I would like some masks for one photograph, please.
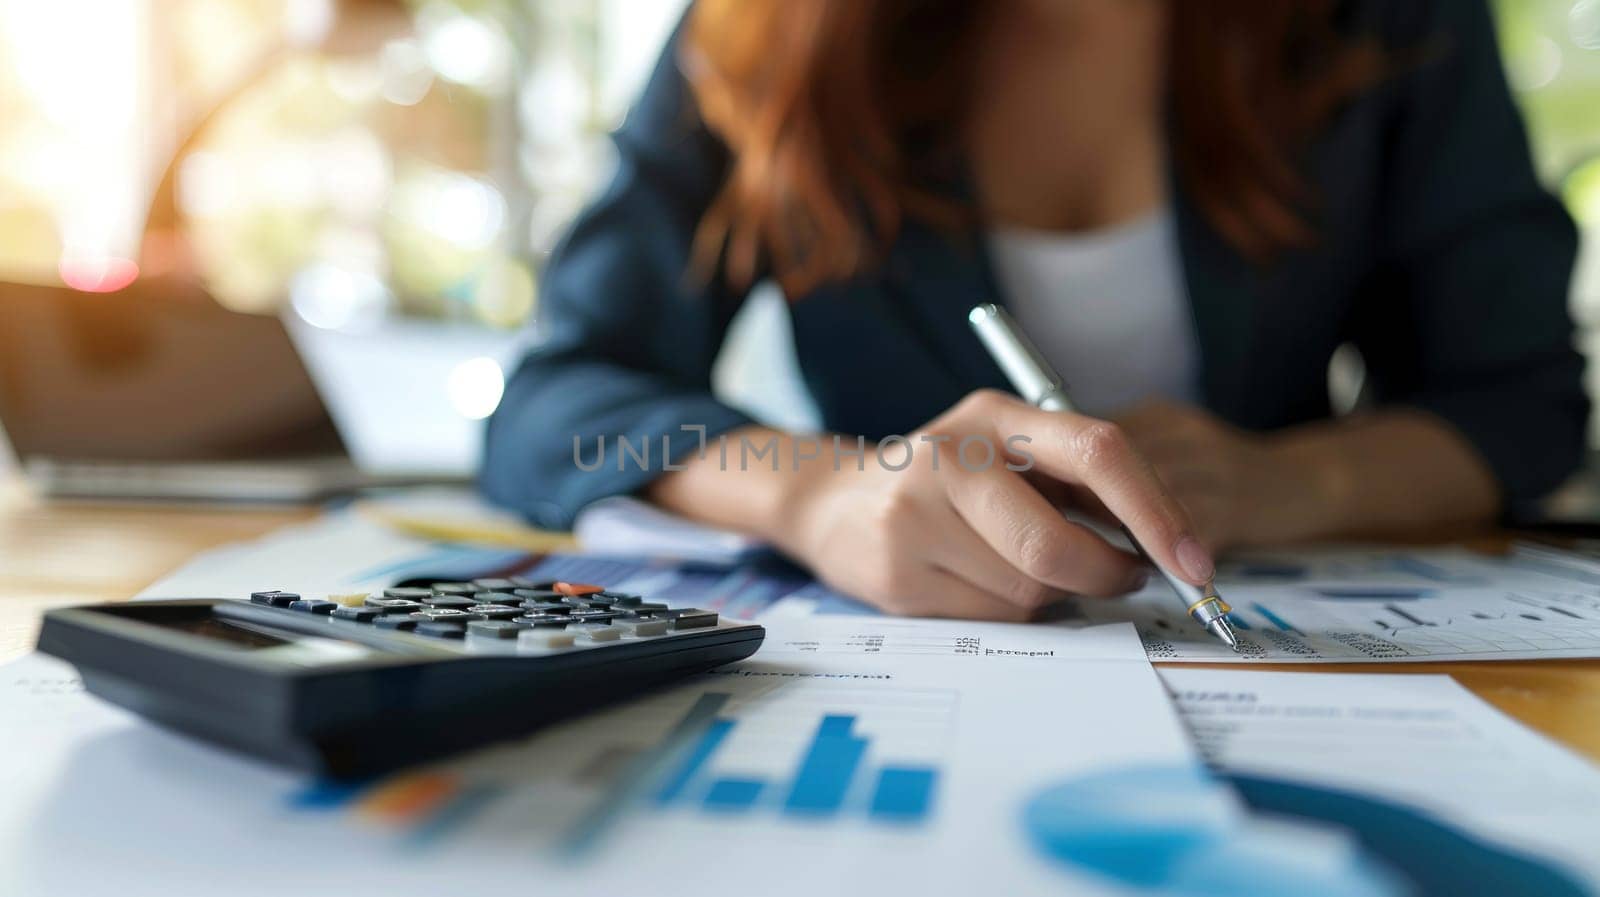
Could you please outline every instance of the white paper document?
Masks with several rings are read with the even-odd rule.
[[[1130,627],[1051,628],[862,618],[820,618],[779,625],[757,657],[525,739],[355,787],[313,782],[157,729],[80,691],[68,667],[37,655],[0,670],[0,711],[23,735],[0,746],[0,892],[12,897],[102,892],[112,880],[120,897],[225,892],[231,895],[504,893],[575,894],[1126,894],[1381,895],[1405,892],[1367,861],[1348,831],[1254,817],[1227,786],[1207,773]]]
[[[1115,600],[1076,599],[1061,608],[1070,625],[1133,622],[1151,660],[1247,663],[1385,662],[1600,657],[1600,564],[1554,551],[1520,551],[1502,559],[1454,549],[1417,550],[1337,548],[1258,553],[1224,562],[1216,580],[1232,611],[1242,650],[1235,654],[1191,621],[1181,603],[1158,578],[1138,594]],[[401,533],[347,510],[278,531],[262,539],[204,553],[176,573],[146,589],[140,597],[242,597],[257,589],[273,588],[312,594],[380,589],[416,575],[455,579],[505,574],[528,563],[521,551],[436,543]],[[785,579],[750,566],[688,570],[662,560],[572,556],[559,563],[565,576],[655,595],[673,594],[676,602],[712,609],[730,618],[777,620],[832,614],[873,615],[872,607],[837,594],[799,573]]]
[[[159,729],[84,692],[69,666],[38,655],[0,669],[0,714],[8,721],[0,768],[0,892],[8,897],[100,893],[113,881],[120,897],[223,892],[231,895],[504,893],[577,894],[1106,894],[1401,896],[1416,890],[1372,856],[1350,829],[1318,818],[1316,803],[1257,814],[1228,783],[1209,774],[1130,626],[1067,628],[834,616],[777,623],[757,657],[523,739],[356,786],[315,782]],[[1560,821],[1570,838],[1585,837],[1593,823],[1561,815],[1595,805],[1561,751],[1492,736],[1493,750],[1448,751],[1458,736],[1491,731],[1492,722],[1464,713],[1459,730],[1387,719],[1348,731],[1371,744],[1345,765],[1349,776],[1317,781],[1425,803],[1441,785],[1481,779],[1459,793],[1460,817],[1488,835],[1547,849],[1575,843],[1525,837],[1538,824]],[[1309,728],[1200,731],[1200,744],[1228,773],[1242,769],[1296,779],[1339,759],[1317,714],[1294,711],[1313,720]],[[1549,780],[1511,795],[1500,793],[1480,761],[1498,750],[1504,763],[1532,762]],[[1410,773],[1370,762],[1384,740],[1395,750],[1441,757],[1438,767]],[[1240,683],[1173,679],[1180,693],[1241,688]],[[1171,676],[1234,676],[1271,686],[1273,674],[1180,670]],[[1197,730],[1207,700],[1179,694]],[[1349,688],[1360,707],[1387,707],[1363,688]],[[1408,773],[1428,786],[1406,789]]]
[[[573,532],[585,552],[606,555],[664,556],[709,563],[736,564],[764,546],[760,540],[739,532],[707,526],[664,510],[653,504],[631,496],[614,496],[591,503],[579,513],[573,525]]]
[[[1491,708],[1447,676],[1306,673],[1168,668],[1159,671],[1205,758],[1222,772],[1292,781],[1351,792],[1421,810],[1468,833],[1503,845],[1558,859],[1600,889],[1600,768]]]
[[[1076,599],[1065,608],[1070,619],[1095,623],[1133,621],[1152,660],[1245,663],[1388,662],[1600,657],[1600,575],[1571,564],[1518,554],[1505,558],[1491,558],[1462,550],[1328,549],[1277,552],[1229,561],[1218,568],[1217,587],[1229,604],[1241,651],[1233,652],[1190,620],[1183,605],[1157,577],[1140,593],[1115,601]]]
[[[774,631],[757,658],[507,745],[356,788],[319,784],[155,728],[80,691],[69,667],[39,655],[0,669],[0,711],[20,737],[0,746],[0,892],[12,897],[97,892],[113,880],[120,895],[195,893],[489,893],[526,885],[541,894],[928,893],[1115,893],[1107,872],[1043,846],[1030,824],[1068,841],[1089,837],[1029,811],[1061,788],[1109,788],[1154,769],[1195,781],[1200,762],[1129,626],[1050,630],[982,624],[820,619]],[[1204,782],[1190,808],[1206,825],[1224,823],[1231,807],[1226,789]]]

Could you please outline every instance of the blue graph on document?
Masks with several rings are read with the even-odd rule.
[[[937,743],[950,724],[953,699],[941,693],[896,691],[896,700],[882,700],[882,691],[813,682],[793,682],[752,693],[749,680],[739,676],[730,689],[707,688],[648,753],[655,758],[644,773],[643,803],[658,809],[723,814],[761,813],[778,820],[821,820],[849,816],[884,824],[915,824],[927,820],[933,811],[940,775]]]

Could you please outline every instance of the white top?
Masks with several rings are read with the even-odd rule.
[[[1155,397],[1195,404],[1199,399],[1198,349],[1172,215],[1164,209],[1124,225],[1079,235],[998,227],[988,236],[996,274],[1008,309],[1034,343],[1065,380],[1068,394],[1084,414],[1107,415]]]

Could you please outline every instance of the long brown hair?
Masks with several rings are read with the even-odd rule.
[[[696,0],[681,59],[703,119],[728,145],[734,157],[727,181],[696,233],[696,258],[703,264],[720,259],[728,281],[746,287],[764,265],[794,298],[827,281],[847,278],[871,264],[908,214],[952,224],[964,211],[936,186],[959,161],[958,122],[966,103],[974,28],[986,4],[977,0]],[[1350,39],[1337,28],[1335,0],[1170,0],[1167,82],[1172,106],[1176,165],[1197,205],[1226,240],[1251,257],[1263,258],[1276,249],[1308,244],[1315,235],[1306,211],[1313,198],[1295,162],[1297,148],[1349,97],[1377,78],[1383,57],[1373,41]]]

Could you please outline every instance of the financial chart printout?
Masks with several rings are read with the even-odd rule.
[[[1565,862],[1595,885],[1600,885],[1600,768],[1486,705],[1448,676],[1281,672],[1166,667],[1159,672],[1207,761],[1222,773],[1270,777],[1352,793],[1420,810],[1478,836]]]
[[[1075,816],[1029,816],[1029,807],[1053,808],[1059,789],[1089,788],[1144,831],[1165,832],[1171,813],[1149,799],[1151,769],[1185,774],[1206,814],[1195,825],[1226,826],[1234,815],[1226,789],[1195,776],[1201,762],[1129,626],[1061,628],[865,618],[817,617],[774,624],[758,656],[517,740],[366,783],[311,781],[169,733],[82,693],[67,667],[49,658],[29,658],[27,668],[0,668],[0,707],[23,732],[0,772],[8,796],[0,819],[0,894],[102,893],[107,869],[119,870],[122,897],[192,893],[225,881],[229,895],[534,893],[540,894],[785,895],[1123,893],[1115,870],[1092,863],[1101,834],[1069,826]]]
[[[1122,601],[1075,600],[1064,609],[1069,620],[1093,622],[1132,621],[1152,661],[1233,662],[1388,662],[1600,657],[1600,572],[1573,558],[1529,550],[1492,558],[1461,551],[1330,550],[1272,554],[1234,560],[1220,566],[1216,584],[1231,606],[1241,651],[1234,653],[1194,624],[1171,594],[1156,584]]]

